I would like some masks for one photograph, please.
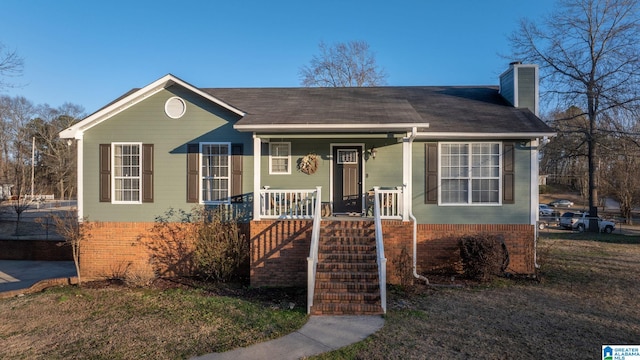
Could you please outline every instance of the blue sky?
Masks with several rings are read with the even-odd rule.
[[[387,85],[495,85],[499,74],[508,67],[509,60],[498,55],[509,53],[508,35],[514,30],[522,17],[537,19],[553,10],[555,0],[460,0],[438,1],[423,0],[351,1],[346,0],[298,1],[217,1],[165,0],[139,1],[3,0],[0,6],[0,42],[19,53],[25,59],[24,76],[10,80],[22,86],[4,90],[3,95],[23,96],[37,104],[47,104],[56,107],[66,102],[82,105],[89,114],[135,87],[143,87],[170,72],[197,87],[300,87],[299,69],[318,53],[318,44],[363,40],[369,43],[379,64],[389,75]]]

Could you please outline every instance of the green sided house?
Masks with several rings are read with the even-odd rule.
[[[152,272],[153,253],[137,242],[154,224],[154,219],[169,209],[191,210],[194,205],[223,206],[246,215],[246,233],[250,246],[250,277],[252,286],[307,285],[309,312],[316,314],[382,313],[387,309],[385,284],[400,282],[403,272],[424,280],[423,274],[452,266],[457,257],[456,237],[466,234],[486,233],[502,235],[510,254],[509,273],[534,274],[536,265],[536,225],[538,213],[538,150],[554,132],[538,118],[538,66],[514,63],[500,77],[500,86],[440,87],[292,88],[198,88],[170,74],[142,88],[133,90],[59,134],[63,138],[76,140],[78,151],[78,214],[94,222],[92,236],[81,251],[81,266],[84,277],[99,278],[123,271]]]

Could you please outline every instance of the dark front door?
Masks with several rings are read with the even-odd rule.
[[[334,178],[333,213],[362,213],[362,146],[337,146],[333,148],[334,174]]]

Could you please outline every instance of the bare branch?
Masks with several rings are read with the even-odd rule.
[[[385,84],[387,76],[383,69],[380,69],[376,63],[374,54],[370,52],[369,45],[363,41],[352,41],[348,43],[338,43],[328,47],[323,41],[319,45],[320,54],[312,57],[309,65],[301,67],[299,72],[302,85],[306,87],[348,87],[379,86]]]
[[[17,77],[22,75],[24,64],[23,58],[19,56],[15,50],[8,50],[4,44],[0,43],[0,91],[4,88],[8,88],[13,86],[13,84],[3,79],[9,77]]]

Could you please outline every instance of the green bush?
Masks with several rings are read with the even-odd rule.
[[[461,237],[459,243],[461,257],[464,275],[469,278],[481,281],[487,281],[496,276],[504,275],[509,263],[509,255],[503,237],[499,235],[483,234],[476,234]]]

